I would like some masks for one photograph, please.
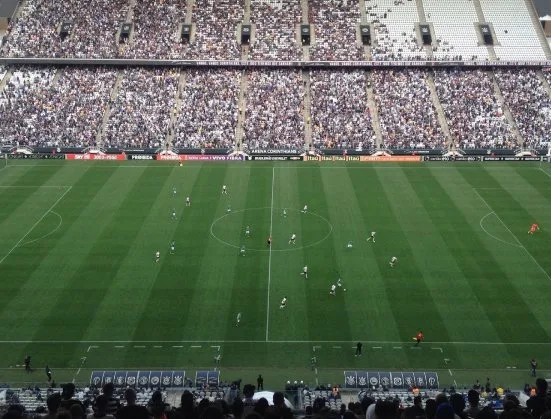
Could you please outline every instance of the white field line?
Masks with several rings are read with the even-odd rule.
[[[499,238],[488,232],[484,226],[484,220],[491,215],[497,215],[492,211],[487,214],[481,218],[479,224],[481,228],[487,235],[500,242],[514,247],[521,248],[522,248],[522,246],[518,244],[508,242]]]
[[[539,268],[543,272],[547,278],[551,281],[551,276],[547,272],[539,263],[524,245],[520,241],[517,237],[503,221],[499,216],[475,188],[473,189],[477,195],[487,207],[491,211],[494,213],[497,218],[506,229],[514,238],[518,244]]]
[[[54,203],[33,225],[25,234],[11,249],[1,260],[0,258],[0,263],[1,265],[4,261],[23,241],[34,229],[46,216],[47,214],[51,212],[60,201],[65,197],[68,192],[72,190],[72,186],[70,186]]]
[[[59,219],[59,222],[57,226],[51,231],[38,238],[28,241],[26,241],[20,245],[23,246],[36,242],[52,235],[60,228],[63,223],[63,219],[61,215],[54,211],[50,211],[51,213],[56,215]]]
[[[269,249],[268,268],[267,303],[266,308],[266,330],[265,341],[268,342],[269,340],[269,324],[270,302],[271,274],[272,250],[271,244]],[[273,213],[274,193],[275,173],[275,169],[276,168],[272,167],[272,177],[271,194],[270,217],[270,226],[269,233],[270,237],[272,236],[273,224]]]
[[[59,188],[57,189],[66,188],[70,188],[73,186],[69,185],[20,185],[22,186],[16,185],[0,185],[0,188],[51,188]]]
[[[67,340],[0,340],[0,344],[93,344],[186,344],[195,343],[216,344],[239,344],[260,343],[283,344],[298,344],[337,343],[345,344],[356,343],[362,340],[364,344],[381,345],[409,345],[412,341],[371,341],[359,339],[349,340],[345,341],[341,340],[319,340],[315,341],[309,340],[270,340],[267,342],[264,340],[225,340],[172,340],[168,341],[150,340]],[[424,341],[424,345],[418,347],[422,349],[425,345],[455,345],[478,346],[544,346],[551,346],[551,341],[547,342],[498,342],[476,341]],[[99,347],[91,345],[88,350]],[[316,346],[317,350],[322,346]],[[378,349],[383,346],[375,346]]]
[[[547,176],[551,178],[551,174],[542,168],[540,166],[539,170],[546,174]]]

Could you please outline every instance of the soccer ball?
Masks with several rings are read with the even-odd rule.
[[[348,290],[345,288],[342,290],[346,292]]]

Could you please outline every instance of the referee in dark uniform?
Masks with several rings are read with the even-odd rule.
[[[361,356],[362,354],[362,346],[363,346],[361,342],[358,342],[356,346],[356,349],[355,356]]]

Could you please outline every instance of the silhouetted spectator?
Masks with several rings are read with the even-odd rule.
[[[125,390],[124,396],[127,404],[119,409],[116,415],[117,419],[148,419],[149,416],[147,408],[143,406],[136,405],[136,400],[137,396],[135,390],[131,388]],[[194,419],[192,418],[185,418],[188,419]]]

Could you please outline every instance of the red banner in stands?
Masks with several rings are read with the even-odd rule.
[[[410,155],[406,156],[360,156],[360,161],[367,162],[421,162],[422,158],[421,156],[413,156]]]
[[[65,156],[67,160],[126,160],[126,154],[122,153],[118,154],[102,154],[86,153],[84,154],[66,154]]]

